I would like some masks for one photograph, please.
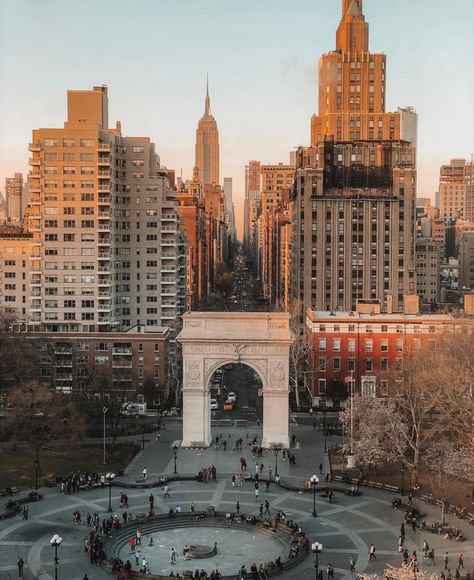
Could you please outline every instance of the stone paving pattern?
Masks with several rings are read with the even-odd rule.
[[[391,495],[381,491],[362,488],[362,496],[352,498],[338,493],[339,503],[330,505],[316,495],[317,518],[312,517],[313,495],[284,490],[272,484],[269,493],[265,493],[265,485],[260,486],[260,501],[269,500],[272,514],[282,508],[303,527],[311,541],[318,541],[324,545],[320,559],[326,580],[325,568],[329,562],[334,566],[337,580],[356,577],[349,570],[349,558],[352,554],[356,560],[356,572],[374,573],[383,569],[386,564],[399,565],[400,558],[396,547],[403,511],[391,509]],[[64,538],[59,551],[59,580],[81,580],[86,572],[90,580],[112,578],[100,568],[90,565],[83,549],[84,538],[88,532],[86,524],[73,525],[72,513],[77,507],[85,520],[86,512],[97,512],[103,517],[107,516],[108,490],[102,489],[69,496],[60,494],[56,489],[43,489],[44,500],[30,505],[30,519],[24,523],[20,518],[0,521],[0,580],[17,578],[17,561],[20,556],[26,561],[25,578],[47,580],[54,579],[53,551],[48,541],[56,533]],[[243,512],[258,514],[259,503],[255,501],[253,483],[247,482],[241,487],[232,487],[231,475],[240,471],[239,457],[245,455],[250,469],[254,469],[250,447],[245,445],[247,431],[250,439],[256,431],[256,426],[234,430],[218,428],[213,432],[225,435],[231,432],[231,443],[226,451],[212,449],[200,451],[178,449],[177,467],[179,474],[195,474],[199,468],[216,465],[217,479],[206,484],[193,481],[170,483],[170,497],[164,498],[162,490],[154,489],[156,513],[166,513],[178,504],[186,511],[194,501],[197,511],[213,505],[220,511],[233,511],[238,500]],[[310,425],[300,425],[293,418],[291,428],[297,437],[295,468],[278,457],[278,470],[284,482],[300,485],[314,473],[318,473],[320,462],[327,470],[321,434]],[[173,445],[180,440],[180,426],[175,423],[162,432],[161,441],[150,440],[120,480],[133,482],[140,476],[143,466],[147,466],[149,480],[154,481],[162,474],[170,474],[174,472]],[[464,529],[467,541],[463,543],[450,542],[428,532],[414,534],[407,528],[407,545],[409,553],[416,548],[422,568],[426,566],[422,558],[421,546],[425,538],[435,550],[437,565],[430,570],[439,574],[442,568],[442,557],[445,551],[449,553],[450,567],[454,573],[460,551],[465,554],[465,567],[472,571],[474,560],[474,528],[450,516],[448,520]],[[127,490],[131,513],[143,513],[147,509],[150,490]],[[285,574],[286,578],[314,579],[314,557],[310,554],[299,566]],[[427,523],[439,518],[433,507],[420,504],[421,511],[426,513]],[[263,458],[265,476],[270,465],[274,471],[274,452],[265,452]],[[231,450],[236,433],[245,440],[243,452]],[[112,505],[119,515],[118,503],[121,487],[114,487]],[[377,560],[369,563],[368,548],[372,542],[376,545]],[[163,562],[156,560],[157,572],[166,567],[169,556],[166,548]],[[200,566],[209,571],[214,567],[212,559],[200,561]],[[246,560],[248,568],[253,561]]]

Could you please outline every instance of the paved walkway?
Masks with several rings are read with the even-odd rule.
[[[372,573],[382,570],[386,564],[399,565],[400,559],[397,549],[397,540],[403,513],[390,507],[391,496],[378,490],[363,489],[363,495],[354,499],[338,493],[339,503],[329,505],[317,494],[315,504],[318,517],[312,517],[314,496],[285,490],[272,485],[268,494],[260,488],[260,501],[269,500],[271,513],[283,509],[303,527],[311,541],[317,540],[323,544],[321,563],[323,571],[329,562],[335,567],[336,580],[356,578],[349,570],[349,558],[352,554],[357,561],[356,571]],[[26,561],[31,578],[50,580],[54,577],[53,552],[48,540],[56,533],[62,536],[63,542],[59,550],[59,579],[64,580],[81,580],[86,572],[90,580],[104,580],[110,577],[98,567],[90,566],[83,550],[83,541],[88,531],[85,524],[74,526],[71,513],[77,508],[84,517],[89,512],[105,517],[108,504],[108,489],[101,489],[72,496],[62,495],[55,490],[45,489],[45,499],[30,506],[30,519],[26,522],[16,519],[0,521],[0,580],[16,578],[16,562],[20,556]],[[178,473],[195,473],[198,467],[215,465],[218,473],[217,480],[204,484],[193,481],[174,482],[170,486],[170,497],[164,498],[161,490],[155,490],[155,511],[165,513],[179,504],[186,512],[194,501],[197,511],[213,504],[220,511],[233,511],[238,500],[243,513],[258,513],[259,502],[255,501],[253,482],[245,482],[242,488],[232,487],[230,478],[232,473],[239,470],[239,458],[244,452],[211,448],[203,451],[178,450],[177,465]],[[313,431],[312,425],[293,425],[292,429],[298,438],[294,452],[297,464],[293,469],[278,456],[278,471],[292,482],[302,482],[318,471],[320,462],[324,464],[324,441],[318,431]],[[174,472],[173,444],[180,441],[180,428],[176,426],[164,430],[160,443],[152,440],[128,468],[124,478],[133,482],[146,464],[151,479],[160,474]],[[435,550],[437,566],[431,570],[440,574],[442,554],[447,550],[454,571],[460,551],[465,554],[466,568],[472,569],[474,561],[474,528],[464,522],[452,521],[457,525],[464,525],[467,541],[462,544],[449,542],[442,537],[428,533],[414,535],[407,530],[407,547],[409,551],[417,550],[423,568],[421,545],[425,538]],[[131,513],[144,513],[148,505],[149,490],[128,490]],[[310,554],[303,563],[286,574],[287,579],[310,580],[314,578],[313,558]],[[167,568],[169,557],[168,549],[157,546],[154,555],[154,564],[160,571]],[[264,472],[274,465],[274,453],[264,452]],[[427,511],[427,523],[439,516],[432,507],[421,505],[422,511]],[[373,542],[377,550],[377,561],[368,562],[368,548]],[[112,507],[117,511],[120,488],[114,487],[112,491]],[[250,448],[245,445],[245,456],[249,459],[248,466],[252,468]],[[201,564],[213,569],[210,560]],[[243,551],[242,562],[250,566]],[[231,434],[230,442],[235,440],[235,429]]]

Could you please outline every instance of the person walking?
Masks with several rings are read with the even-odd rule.
[[[150,513],[153,513],[154,509],[154,495],[152,494],[150,494],[149,499],[149,504],[150,510],[149,508]]]
[[[177,559],[176,551],[174,547],[171,548],[170,559],[170,563],[173,565],[177,564],[176,563],[176,557]]]
[[[163,489],[164,493],[164,497],[170,497],[169,491],[169,487],[168,484],[165,484]]]
[[[400,527],[400,534],[403,539],[403,543],[405,540],[405,527],[403,522]]]
[[[334,579],[334,569],[331,563],[329,563],[327,567],[327,575],[328,579]]]
[[[427,556],[429,549],[429,545],[425,538],[422,548],[425,557]]]
[[[449,560],[448,552],[445,552],[443,559],[444,563],[444,570],[448,570],[448,566]]]
[[[259,507],[259,511],[260,517],[264,518],[263,517],[263,512],[264,510],[262,502]]]
[[[138,549],[135,554],[135,562],[138,567],[139,564],[141,555],[141,551]]]
[[[352,554],[349,559],[350,569],[351,572],[354,573],[355,573],[355,560]]]
[[[23,578],[24,574],[23,575],[24,567],[24,562],[22,558],[20,557],[17,564],[18,566],[18,576],[21,578]]]
[[[265,510],[264,514],[266,515],[270,515],[269,505],[269,501],[267,500],[265,500]]]
[[[258,503],[259,500],[259,490],[257,486],[255,489],[255,498]]]
[[[376,551],[374,544],[371,544],[369,550],[369,561],[374,560],[376,560],[375,550]]]
[[[142,535],[140,530],[138,529],[136,532],[136,545],[141,545],[141,539]]]
[[[240,505],[239,501],[237,501],[236,506],[236,512],[239,516],[240,514]]]
[[[464,570],[464,557],[463,553],[461,553],[458,559],[458,565],[457,569],[459,570],[462,567]]]
[[[145,466],[142,471],[142,475],[145,482],[147,479],[147,470],[146,466]]]
[[[135,537],[131,537],[129,540],[130,553],[133,554],[135,551],[136,542],[135,541]]]
[[[235,474],[233,474],[231,480],[232,486],[234,489],[235,485],[235,482],[236,478]]]

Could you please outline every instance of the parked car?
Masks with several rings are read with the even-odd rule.
[[[235,392],[229,392],[227,398],[227,400],[232,402],[233,403],[237,401],[237,396]]]
[[[211,398],[210,403],[210,409],[213,410],[218,410],[219,407],[218,402],[215,398]]]

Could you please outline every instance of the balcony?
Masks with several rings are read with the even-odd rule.
[[[176,272],[177,272],[175,268],[170,268],[164,267],[160,269],[161,274],[162,273],[165,273],[176,274]]]
[[[174,233],[174,235],[177,231],[177,230],[176,226],[162,226],[161,231],[163,233]]]
[[[28,163],[29,165],[34,166],[39,166],[41,163],[41,159],[39,158],[30,157]]]
[[[72,368],[73,366],[73,364],[72,360],[67,360],[65,361],[57,361],[56,365],[58,369],[59,368]]]
[[[108,238],[99,238],[98,243],[98,245],[106,246],[110,246],[110,239]]]
[[[108,157],[99,157],[98,160],[98,165],[110,165],[110,158]]]
[[[173,252],[165,252],[161,254],[161,259],[164,260],[174,259],[176,258],[176,254]]]
[[[176,216],[174,215],[163,215],[160,220],[162,222],[175,222],[176,220]]]
[[[108,266],[99,266],[98,269],[99,272],[104,273],[110,273],[110,267]]]
[[[99,280],[97,284],[99,288],[100,287],[110,287],[111,285],[111,283],[109,279],[106,280],[102,279],[100,280]]]
[[[111,321],[112,320],[108,317],[103,317],[105,318],[99,318],[97,322],[99,323],[97,324],[109,325]]]
[[[168,240],[162,240],[160,244],[162,248],[163,247],[176,247],[176,241]]]
[[[41,151],[41,144],[39,143],[29,143],[29,151],[34,152]]]
[[[111,227],[110,224],[100,223],[99,222],[97,230],[100,232],[109,231],[110,231]]]
[[[40,179],[41,177],[41,173],[36,169],[34,169],[30,172],[29,177],[32,179]]]
[[[132,355],[132,348],[124,347],[113,347],[112,352],[113,355]]]
[[[110,260],[110,256],[111,257],[109,252],[99,252],[98,257],[99,260]]]
[[[176,291],[170,290],[162,290],[161,295],[161,297],[172,297],[170,296],[176,297],[177,294]]]
[[[110,143],[103,143],[99,142],[98,145],[98,151],[110,151]]]
[[[110,298],[111,295],[109,291],[102,291],[98,293],[99,298]]]
[[[121,360],[115,361],[117,360],[113,360],[112,365],[113,368],[123,368],[132,369],[132,362],[130,361],[124,360],[126,361]]]
[[[41,311],[42,309],[42,305],[40,304],[33,304],[29,306],[29,311]]]
[[[109,177],[111,176],[111,172],[108,170],[99,170],[98,172],[98,176],[101,177]]]
[[[98,185],[98,189],[99,193],[102,192],[109,192],[110,190],[110,183],[105,184],[99,183]]]
[[[110,305],[108,304],[103,304],[105,305],[99,304],[98,307],[98,312],[105,312],[110,313],[111,309]]]

